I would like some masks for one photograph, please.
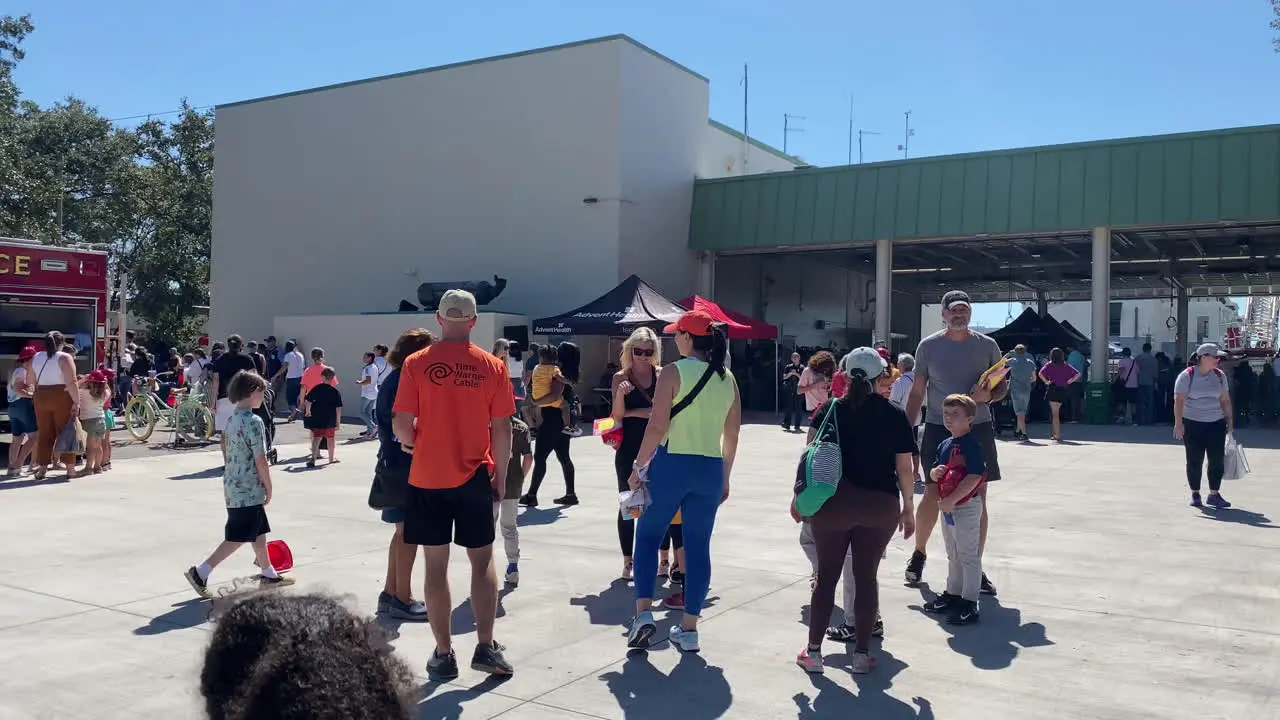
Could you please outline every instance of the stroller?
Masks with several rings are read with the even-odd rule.
[[[269,386],[265,391],[262,404],[253,411],[264,423],[266,440],[267,456],[269,463],[273,465],[278,462],[278,453],[274,446],[274,439],[276,432],[274,418],[270,409],[274,405],[275,394]]]

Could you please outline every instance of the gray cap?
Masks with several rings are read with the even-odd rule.
[[[1202,357],[1224,357],[1228,354],[1221,350],[1219,346],[1213,343],[1204,343],[1199,346],[1195,352],[1196,355]]]

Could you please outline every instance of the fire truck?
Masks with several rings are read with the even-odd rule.
[[[87,373],[106,357],[108,297],[108,258],[106,252],[80,247],[56,247],[29,240],[0,238],[0,378],[6,383],[14,368],[16,358],[24,346],[32,345],[43,351],[43,338],[50,330],[59,330],[77,347],[76,364],[79,373]],[[7,422],[7,393],[0,398],[6,405],[3,420]]]

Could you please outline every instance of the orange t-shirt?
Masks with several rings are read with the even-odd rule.
[[[322,373],[326,366],[322,364],[314,364],[306,369],[303,374],[301,380],[301,394],[304,398],[311,388],[315,387],[323,382]],[[336,375],[334,379],[330,384],[336,386],[338,385],[338,379]]]
[[[513,416],[515,408],[507,367],[503,362],[474,344],[442,340],[410,356],[403,363],[393,413],[413,413],[417,420],[409,484],[423,489],[444,489],[458,487],[466,483],[483,463],[492,477],[495,470],[490,438],[490,420]]]

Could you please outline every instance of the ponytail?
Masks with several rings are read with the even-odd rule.
[[[710,335],[691,335],[692,345],[694,350],[704,355],[711,369],[715,371],[721,378],[725,377],[728,352],[727,326],[723,323],[710,323]]]
[[[51,359],[57,352],[61,351],[65,342],[65,338],[63,334],[58,331],[49,331],[44,338],[44,349],[47,357]]]
[[[868,378],[863,371],[855,369],[852,374],[847,374],[849,378],[849,384],[844,399],[852,408],[857,408],[869,397],[875,394],[875,388],[872,380]]]

